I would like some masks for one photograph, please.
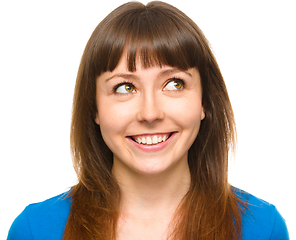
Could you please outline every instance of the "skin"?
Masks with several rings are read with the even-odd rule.
[[[205,116],[202,106],[202,91],[199,72],[195,67],[184,71],[168,66],[143,68],[138,60],[136,72],[129,72],[127,68],[126,57],[122,57],[117,67],[111,72],[106,72],[97,77],[97,101],[98,111],[95,121],[100,126],[102,135],[104,140],[114,155],[113,173],[117,180],[122,191],[121,206],[121,212],[118,225],[118,239],[164,239],[167,235],[167,229],[176,209],[187,192],[190,185],[190,173],[187,159],[188,151],[199,131],[200,123]],[[149,137],[153,140],[153,136],[161,137],[170,136],[166,141],[156,144],[139,144],[135,140]]]

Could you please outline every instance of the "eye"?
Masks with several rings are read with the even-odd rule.
[[[117,93],[123,93],[121,94],[131,93],[135,91],[135,88],[133,84],[129,83],[121,83],[117,85],[114,88],[114,92]]]
[[[180,79],[175,79],[175,78],[171,80],[165,85],[164,91],[165,90],[173,91],[176,90],[180,90],[184,88],[184,81]]]

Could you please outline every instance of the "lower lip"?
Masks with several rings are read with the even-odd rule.
[[[130,142],[139,149],[146,152],[153,152],[160,151],[166,147],[174,138],[177,133],[178,132],[173,132],[171,136],[164,142],[163,142],[156,144],[152,145],[146,144],[140,144],[136,142],[132,139],[129,137],[127,138],[129,141]]]

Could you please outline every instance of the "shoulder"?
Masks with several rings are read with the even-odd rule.
[[[284,219],[276,208],[275,206],[240,189],[234,188],[234,191],[238,197],[246,205],[243,207],[242,220],[243,229],[242,236],[242,240],[257,239],[267,239],[274,240],[279,239],[284,240],[288,240],[289,238],[287,227]]]
[[[68,195],[68,192],[67,192],[41,202],[28,205],[18,217],[14,221],[9,231],[7,240],[15,240],[44,239],[62,239],[63,233],[68,217],[70,210],[71,203],[71,199]]]

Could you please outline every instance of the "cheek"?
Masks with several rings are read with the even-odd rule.
[[[201,118],[200,113],[196,108],[196,111],[192,110],[188,111],[186,115],[186,117],[181,118],[179,121],[183,129],[183,133],[191,140],[188,141],[192,142],[191,141],[193,142],[197,136],[200,128]],[[185,115],[183,112],[183,116]]]
[[[116,140],[117,138],[116,137],[120,131],[120,126],[118,123],[117,118],[113,115],[115,114],[110,114],[110,111],[105,111],[107,112],[101,111],[99,113],[99,120],[100,124],[99,124],[101,132],[103,139],[108,147],[113,152],[116,147],[118,141]]]
[[[120,118],[120,112],[116,111],[117,110],[111,107],[113,106],[107,105],[107,106],[102,104],[101,107],[99,104],[98,109],[98,117],[97,117],[102,131],[111,131],[111,132],[115,130],[119,127],[121,123]]]
[[[103,138],[106,143],[111,150],[115,145],[120,144],[121,144],[120,137],[121,139],[130,121],[131,116],[129,111],[126,110],[126,107],[124,107],[119,104],[112,104],[112,102],[105,103],[103,102],[100,104],[98,104],[98,113],[96,122],[99,123],[99,124]]]
[[[173,114],[175,119],[185,128],[199,128],[200,123],[204,116],[201,100],[198,98],[189,98],[182,102],[176,103],[172,109],[171,107],[171,111]]]

